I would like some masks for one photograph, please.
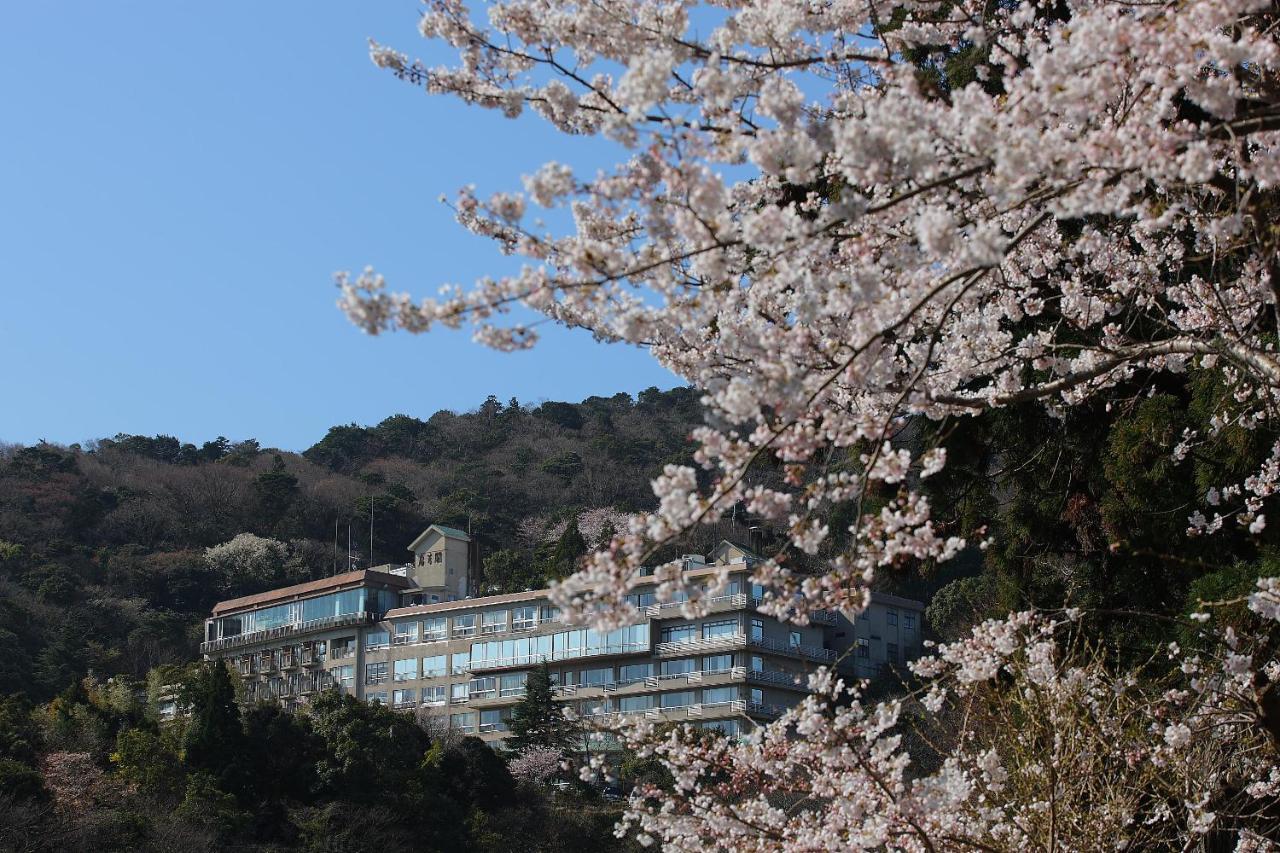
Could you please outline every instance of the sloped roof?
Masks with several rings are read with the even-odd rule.
[[[220,602],[213,607],[213,616],[268,604],[280,603],[348,588],[357,588],[371,583],[403,589],[413,585],[407,578],[379,571],[357,570],[329,577]]]
[[[466,533],[455,528],[434,524],[427,528],[408,545],[407,550],[414,551],[432,532],[437,533],[444,537],[458,539],[469,542],[471,537]]]

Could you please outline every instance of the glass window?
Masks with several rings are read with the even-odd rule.
[[[403,689],[397,689],[392,691],[392,703],[394,707],[404,707],[415,704],[416,698],[414,689]]]
[[[475,699],[494,698],[497,694],[497,682],[495,677],[478,677],[471,680],[468,688],[469,694],[469,698]]]
[[[585,717],[590,717],[608,714],[611,710],[608,698],[598,698],[594,699],[583,700],[579,706],[581,715]]]
[[[442,705],[446,703],[446,685],[436,685],[422,688],[422,701],[424,705]]]
[[[447,617],[432,617],[423,621],[423,637],[424,641],[429,641],[442,640],[447,638]]]
[[[758,655],[752,655],[750,658],[750,667],[753,672],[764,672],[764,667],[763,658]]]
[[[898,645],[895,643],[886,643],[886,654],[887,658],[890,662],[897,663],[898,661]]]
[[[476,617],[473,613],[468,615],[456,616],[453,619],[453,636],[458,637],[471,636],[476,633]]]
[[[728,703],[738,699],[738,688],[731,686],[725,686],[714,688],[706,688],[702,691],[703,695],[702,700],[704,704],[713,704]]]
[[[396,660],[394,663],[394,680],[398,682],[418,679],[418,658],[410,658],[410,659]]]
[[[441,654],[422,658],[422,677],[426,678],[442,676],[446,674],[446,655]]]
[[[797,631],[791,631],[789,634],[789,646],[793,647],[797,647],[801,646],[802,642],[801,632]]]
[[[650,662],[640,664],[632,664],[621,666],[619,669],[618,681],[621,683],[628,683],[641,681],[653,675],[653,666]]]
[[[419,623],[415,621],[406,623],[399,623],[394,626],[393,644],[397,645],[412,644],[418,642],[419,632]]]
[[[597,668],[582,671],[581,678],[579,683],[583,686],[598,686],[613,682],[614,678],[613,668],[610,667],[606,668]]]
[[[502,732],[507,730],[506,720],[502,717],[503,709],[481,710],[479,719],[481,732]]]
[[[365,632],[365,643],[367,649],[377,649],[386,648],[390,643],[388,630],[374,630]]]
[[[528,673],[523,673],[509,674],[502,675],[499,679],[500,695],[503,697],[519,696],[524,694]]]
[[[702,637],[705,639],[720,637],[732,636],[738,634],[738,623],[734,620],[720,620],[722,621],[709,622],[702,624]]]
[[[761,688],[750,688],[750,703],[757,705],[763,705],[763,692]]]
[[[751,619],[750,639],[757,642],[763,640],[764,635],[763,624],[763,620],[759,619]]]
[[[450,726],[458,730],[464,734],[474,732],[476,727],[476,714],[472,712],[456,714],[450,715]]]
[[[661,694],[660,699],[660,706],[663,708],[684,707],[697,704],[696,691],[687,690]]]
[[[450,699],[451,703],[458,704],[467,702],[469,697],[469,682],[454,683],[450,687]]]
[[[886,609],[886,624],[889,626],[896,626],[897,622],[898,612],[894,609]]]
[[[507,627],[507,610],[497,610],[495,611],[488,611],[482,614],[481,631],[482,634],[487,634],[504,632]]]
[[[543,605],[540,609],[540,621],[545,622],[558,621],[560,617],[560,608],[550,605]]]
[[[858,638],[856,641],[856,657],[865,659],[869,657],[869,643],[867,639],[863,638]]]
[[[628,713],[641,712],[650,709],[654,707],[654,696],[650,695],[642,695],[638,696],[633,696],[621,697],[617,700],[619,709],[623,713]]]
[[[330,671],[337,682],[343,687],[348,689],[354,685],[355,675],[355,669],[354,665],[346,665],[333,668]]]
[[[452,654],[452,674],[462,674],[468,672],[471,668],[471,657],[469,652],[460,652]]]
[[[733,668],[733,654],[723,654],[721,655],[708,656],[703,659],[703,670],[707,672],[726,672]]]
[[[386,691],[366,692],[366,701],[371,704],[387,704],[387,695]]]
[[[904,633],[909,634],[913,632],[915,627],[915,614],[905,613],[903,615],[903,623]]]
[[[355,655],[355,637],[344,637],[331,641],[331,658],[335,660],[348,658]]]
[[[704,721],[699,724],[702,729],[709,731],[714,732],[727,737],[736,737],[740,732],[739,720],[727,719],[729,720],[716,720]]]
[[[665,676],[680,675],[696,671],[697,667],[697,658],[686,658],[684,659],[669,660],[661,662],[661,674]]]
[[[366,664],[365,669],[365,684],[379,684],[385,682],[388,676],[388,666],[386,662]]]
[[[694,625],[677,625],[675,626],[667,626],[662,629],[661,636],[661,641],[665,643],[680,643],[694,641],[698,636],[698,626]]]
[[[512,630],[530,630],[537,626],[537,607],[531,605],[514,608],[511,612],[512,618]]]

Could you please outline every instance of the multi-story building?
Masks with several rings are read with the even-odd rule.
[[[244,678],[248,697],[299,704],[317,691],[333,687],[398,708],[423,708],[462,732],[496,740],[504,736],[512,709],[522,696],[529,671],[545,662],[551,671],[555,694],[588,721],[638,713],[659,721],[691,722],[735,734],[792,706],[806,693],[806,674],[819,664],[834,665],[855,677],[868,677],[919,654],[923,604],[874,592],[870,608],[852,621],[836,611],[817,613],[803,626],[781,622],[758,611],[764,591],[749,582],[755,555],[726,540],[710,554],[685,557],[685,577],[696,590],[727,574],[727,585],[706,600],[706,616],[687,618],[683,601],[658,603],[653,580],[637,576],[630,596],[638,614],[633,624],[607,633],[565,625],[544,590],[469,598],[470,538],[459,531],[433,525],[411,544],[411,565],[355,572],[218,604],[206,628],[205,656],[231,660]]]

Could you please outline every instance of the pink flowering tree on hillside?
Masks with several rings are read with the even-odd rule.
[[[1060,412],[1111,389],[1194,370],[1212,372],[1227,390],[1213,429],[1270,423],[1279,393],[1277,181],[1280,177],[1277,6],[1256,0],[1011,2],[724,2],[704,10],[683,2],[496,2],[483,14],[458,0],[427,3],[420,31],[457,49],[456,65],[432,69],[387,46],[372,45],[372,60],[409,82],[514,116],[531,110],[567,134],[599,134],[620,146],[617,166],[590,176],[549,162],[514,190],[482,199],[465,189],[453,203],[460,223],[528,261],[521,272],[421,300],[392,290],[374,270],[340,278],[342,308],[367,332],[472,324],[479,341],[504,349],[533,346],[537,331],[509,314],[518,305],[607,341],[634,343],[704,391],[711,424],[698,432],[697,463],[713,475],[704,489],[695,470],[671,465],[654,481],[658,510],[637,516],[555,593],[567,614],[605,627],[628,621],[627,586],[648,553],[741,502],[788,530],[789,548],[816,555],[830,535],[828,509],[881,489],[888,503],[855,512],[844,547],[817,573],[793,573],[780,558],[757,567],[775,615],[803,622],[812,608],[860,609],[876,571],[905,560],[945,560],[974,542],[939,532],[920,481],[946,466],[945,445],[913,452],[888,441],[910,419],[945,419],[1033,401]],[[933,771],[914,766],[898,741],[899,706],[865,708],[827,673],[814,700],[743,747],[664,746],[678,785],[655,812],[638,806],[636,820],[676,850],[881,846],[947,850],[955,839],[985,849],[1053,848],[1064,829],[1053,778],[1044,790],[1005,767],[1004,740],[955,742]],[[994,679],[1032,693],[1018,715],[1055,720],[1069,707],[1109,750],[1129,743],[1135,767],[1189,769],[1138,777],[1087,761],[1093,783],[1142,786],[1143,804],[1125,803],[1122,790],[1070,802],[1109,802],[1111,826],[1131,826],[1160,801],[1169,834],[1210,833],[1243,768],[1190,757],[1182,729],[1214,732],[1221,755],[1247,755],[1247,771],[1271,780],[1276,748],[1242,694],[1270,683],[1275,670],[1262,639],[1245,655],[1225,636],[1216,667],[1203,657],[1172,692],[1102,700],[1108,676],[1102,661],[1057,636],[1072,632],[1028,613],[939,652],[988,662],[923,673],[949,696],[922,706],[930,714]],[[1239,481],[1216,483],[1187,515],[1189,533],[1209,536],[1230,524],[1259,534],[1280,476],[1280,444]],[[820,758],[825,771],[791,792],[809,809],[781,808],[786,791],[743,787],[745,808],[718,812],[712,782],[767,767],[780,785]],[[784,466],[789,489],[750,485],[749,471],[767,456]],[[1026,746],[1025,769],[1068,758],[1042,738]],[[531,207],[567,210],[573,224],[560,232],[540,225]],[[681,590],[679,565],[658,566],[661,598]],[[781,753],[785,730],[799,736],[798,765]],[[1212,436],[1187,433],[1174,453],[1183,455]],[[1254,603],[1265,628],[1274,616],[1260,590]],[[967,73],[928,73],[953,61]],[[857,462],[829,468],[834,452]]]

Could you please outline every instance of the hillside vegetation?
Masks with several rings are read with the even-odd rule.
[[[197,446],[169,436],[120,435],[81,446],[7,446],[0,454],[0,649],[0,693],[24,693],[36,700],[49,698],[88,673],[142,677],[155,665],[188,661],[195,655],[199,623],[215,601],[329,574],[346,566],[349,529],[354,566],[403,561],[408,543],[430,522],[472,529],[492,570],[489,588],[533,586],[567,570],[588,545],[575,519],[604,519],[588,532],[598,539],[616,512],[647,508],[654,500],[649,482],[664,464],[691,460],[690,430],[702,421],[696,392],[686,388],[568,402],[547,402],[533,408],[489,398],[471,413],[437,412],[425,421],[399,413],[372,427],[338,426],[301,454],[261,447],[256,440],[217,440]],[[375,521],[370,555],[370,510]]]

